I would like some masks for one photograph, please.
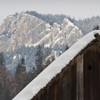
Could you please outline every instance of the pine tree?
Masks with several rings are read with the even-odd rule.
[[[20,73],[24,73],[26,70],[25,61],[23,57],[21,60],[21,63],[19,63],[16,69],[16,74]]]
[[[27,76],[26,85],[30,82],[37,76],[37,73],[34,67],[32,70],[28,72]]]
[[[7,98],[7,100],[9,100],[10,97],[9,97],[9,91],[8,91],[8,87],[7,86],[9,84],[9,75],[11,74],[9,73],[8,69],[6,68],[6,66],[5,66],[5,60],[3,55],[3,53],[0,53],[0,100],[6,100],[5,98]],[[6,94],[7,94],[7,95]],[[6,95],[6,96],[5,96]]]
[[[4,57],[2,51],[0,54],[0,66],[4,66],[5,64],[5,62]]]
[[[15,78],[16,82],[18,86],[18,90],[17,88],[16,93],[20,92],[26,85],[27,72],[26,71],[25,61],[24,58],[22,58],[20,63],[18,65],[16,69]],[[19,86],[19,84],[20,84],[20,85]]]
[[[43,69],[43,56],[42,47],[40,45],[37,47],[37,51],[35,55],[35,62],[37,70],[37,74],[39,74]]]
[[[95,26],[93,30],[99,30],[99,26],[97,26],[99,25]]]

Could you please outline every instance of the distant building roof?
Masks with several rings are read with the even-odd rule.
[[[99,30],[95,30],[95,31],[89,33],[85,36],[82,38],[76,43],[71,47],[64,53],[52,63],[44,70],[31,82],[12,100],[30,100],[43,88],[55,77],[56,77],[57,74],[60,73],[63,68],[67,66],[65,65],[67,65],[81,52],[87,45],[91,43],[91,41],[95,40],[94,34],[95,35],[96,33],[100,34],[100,31]]]

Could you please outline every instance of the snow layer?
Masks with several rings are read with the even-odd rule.
[[[29,100],[31,99],[43,88],[59,73],[60,73],[63,68],[68,64],[69,64],[70,61],[73,60],[76,55],[78,55],[78,53],[82,50],[90,43],[95,39],[94,34],[99,33],[100,35],[100,31],[94,31],[90,33],[85,36],[77,42],[64,53],[52,63],[42,72],[31,82],[12,100]]]

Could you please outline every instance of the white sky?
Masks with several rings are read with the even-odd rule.
[[[4,18],[5,18],[9,15],[14,14],[16,12],[24,11],[29,10],[35,11],[34,10],[40,13],[45,13],[60,14],[64,14],[69,15],[78,19],[80,18],[84,18],[93,16],[100,15],[100,0],[0,0],[0,23],[2,22]]]

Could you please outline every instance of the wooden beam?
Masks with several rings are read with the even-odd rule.
[[[77,59],[77,74],[76,78],[77,76],[76,83],[77,81],[76,86],[76,100],[84,100],[83,89],[84,88],[83,85],[83,78],[84,80],[83,75],[83,55],[79,55]]]

